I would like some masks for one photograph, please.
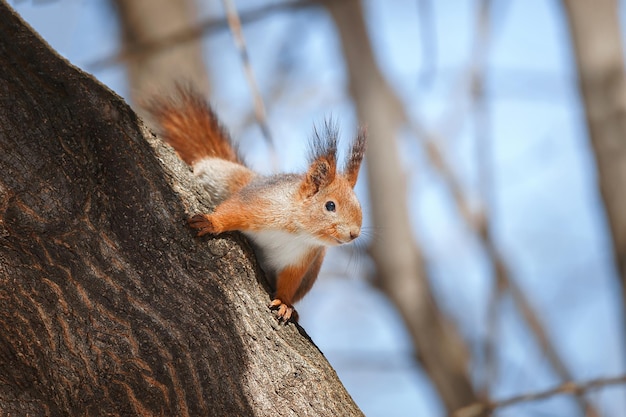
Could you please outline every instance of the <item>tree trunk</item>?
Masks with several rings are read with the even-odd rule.
[[[139,103],[156,95],[172,93],[176,82],[188,83],[205,95],[209,95],[209,82],[202,52],[202,39],[199,37],[183,42],[174,43],[163,49],[145,48],[148,44],[167,44],[171,36],[186,30],[191,30],[198,25],[195,0],[113,0],[120,19],[123,47],[126,52],[129,85],[133,102]]]
[[[367,172],[371,198],[370,204],[373,223],[378,230],[384,231],[385,239],[373,239],[372,254],[376,264],[382,288],[398,309],[404,320],[411,335],[420,362],[437,391],[447,411],[451,413],[459,408],[478,401],[468,374],[468,355],[463,339],[453,324],[438,307],[427,279],[421,253],[413,236],[409,218],[405,175],[402,170],[395,137],[403,120],[402,104],[385,80],[375,60],[369,39],[360,0],[325,0],[325,4],[335,22],[340,38],[350,84],[350,91],[354,99],[359,120],[368,128]]]
[[[55,54],[21,22],[5,2],[0,2],[0,271],[0,415],[88,415],[345,416],[362,415],[319,350],[297,325],[280,326],[267,308],[269,297],[252,252],[239,234],[198,240],[184,223],[189,214],[208,208],[205,194],[173,152],[154,137],[121,99]]]
[[[622,301],[626,304],[626,103],[626,79],[619,18],[619,8],[616,0],[583,1],[565,0],[564,3],[572,37],[580,87],[587,120],[587,126],[597,165],[599,186],[606,210],[612,238],[615,261],[621,281]]]

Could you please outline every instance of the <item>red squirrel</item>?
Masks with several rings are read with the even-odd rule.
[[[362,220],[361,207],[354,190],[365,149],[366,135],[361,129],[352,145],[343,170],[337,169],[337,131],[328,122],[321,137],[316,130],[311,145],[311,161],[305,174],[281,174],[265,176],[256,173],[246,166],[238,155],[227,132],[222,128],[215,113],[204,98],[190,90],[179,89],[177,100],[156,100],[149,110],[160,128],[162,137],[173,147],[182,160],[192,167],[194,174],[219,202],[212,213],[195,215],[188,220],[190,227],[197,230],[197,236],[214,235],[229,231],[240,231],[252,241],[264,271],[274,278],[274,295],[269,307],[277,312],[279,321],[295,320],[296,316],[293,303],[301,299],[311,288],[318,275],[327,247],[351,242],[360,235]]]

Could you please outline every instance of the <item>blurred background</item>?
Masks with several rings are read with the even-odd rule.
[[[497,0],[178,0],[14,0],[9,3],[65,58],[102,81],[137,109],[144,99],[170,92],[175,81],[191,82],[208,96],[252,167],[262,172],[303,170],[306,166],[306,144],[314,126],[330,116],[339,122],[345,146],[362,124],[370,134],[367,158],[357,188],[365,213],[364,233],[357,244],[331,250],[317,285],[298,306],[300,322],[327,357],[366,416],[479,416],[480,408],[461,408],[478,401],[487,402],[497,416],[626,416],[626,313],[626,85],[624,75],[622,20],[626,15],[626,5],[617,1]]]

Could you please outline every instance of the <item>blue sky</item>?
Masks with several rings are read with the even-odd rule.
[[[602,204],[596,185],[595,168],[587,137],[565,19],[559,2],[544,0],[496,1],[487,61],[487,96],[490,122],[492,181],[490,211],[499,248],[513,269],[512,276],[525,291],[545,323],[558,350],[577,379],[583,380],[624,373],[624,326]],[[371,265],[367,259],[351,259],[349,252],[339,250],[326,262],[323,275],[308,297],[299,304],[301,322],[327,356],[353,396],[367,416],[443,415],[442,409],[421,369],[413,362],[411,342],[391,304],[366,281]],[[471,64],[476,8],[475,1],[432,1],[435,34],[429,41],[434,54],[424,56],[416,1],[366,1],[370,34],[380,66],[411,115],[442,135],[446,154],[471,201],[480,202],[473,115],[468,100],[465,78]],[[262,93],[269,96],[277,85],[284,89],[278,101],[267,103],[270,128],[277,141],[283,170],[299,170],[305,165],[305,144],[312,125],[330,114],[340,120],[343,135],[351,135],[356,125],[354,109],[348,97],[342,59],[331,21],[320,12],[310,15],[281,15],[244,27],[250,54]],[[399,141],[407,174],[410,209],[416,237],[424,251],[438,297],[474,350],[486,334],[486,307],[492,280],[483,254],[458,217],[448,189],[427,162],[415,138],[407,132]],[[118,47],[116,16],[105,1],[58,0],[49,2],[16,1],[11,4],[55,49],[76,65],[90,72],[90,63],[114,53]],[[204,48],[214,90],[211,98],[225,122],[241,142],[250,162],[260,170],[269,170],[258,128],[244,124],[252,104],[241,65],[228,32],[206,38]],[[543,389],[558,382],[508,297],[500,304],[499,374],[493,393],[496,398]],[[577,410],[569,398],[562,397],[503,410],[501,416],[545,415],[576,416]],[[601,390],[590,396],[608,416],[626,416],[626,388]],[[122,65],[95,71],[94,75],[125,98],[129,96]],[[200,15],[222,15],[221,1],[204,2]],[[294,65],[293,74],[277,80],[275,75],[284,63]],[[263,2],[236,2],[242,9]],[[472,372],[480,376],[481,362],[474,362]],[[366,198],[366,187],[362,182],[357,189]],[[393,239],[380,230],[375,238]]]

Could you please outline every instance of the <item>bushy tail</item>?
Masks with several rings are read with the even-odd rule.
[[[179,87],[177,96],[173,98],[159,98],[152,101],[147,107],[148,111],[158,125],[162,137],[175,149],[178,154],[187,164],[192,165],[202,159],[210,157],[214,157],[242,164],[228,134],[222,126],[207,101],[199,94],[188,88]]]

